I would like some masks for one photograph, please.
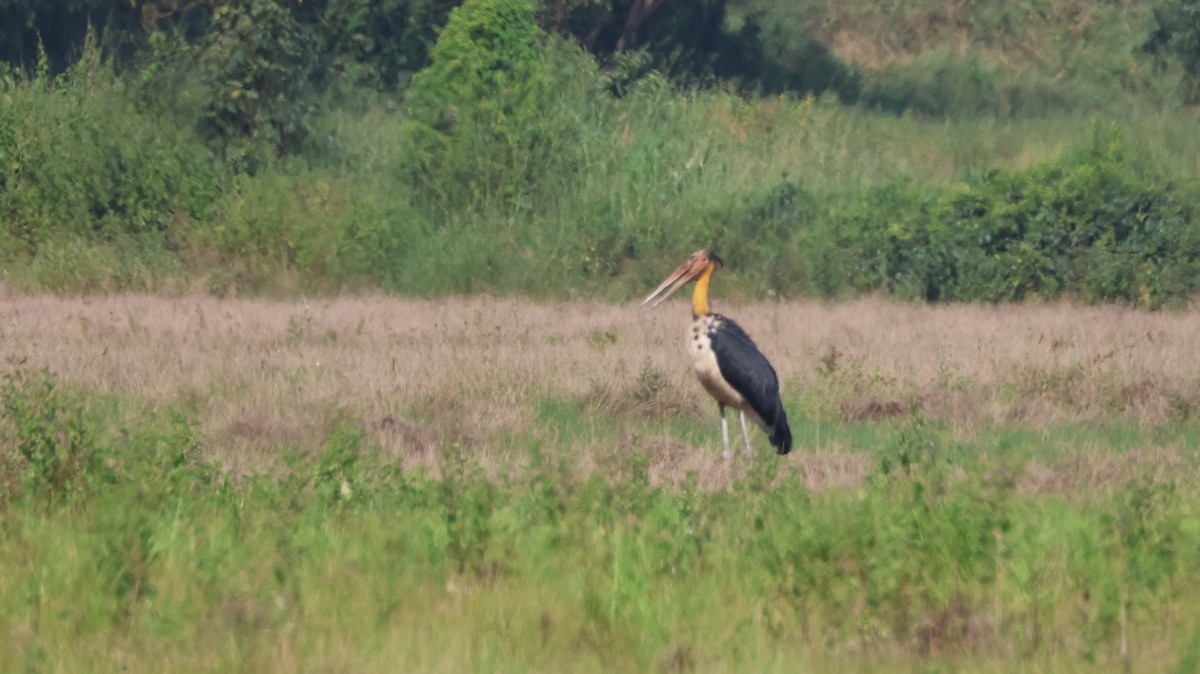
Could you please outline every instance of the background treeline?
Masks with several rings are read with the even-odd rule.
[[[389,0],[373,3],[332,0],[0,1],[0,259],[7,283],[65,291],[192,288],[216,292],[333,292],[364,287],[423,294],[493,290],[543,295],[629,297],[685,252],[712,244],[727,258],[739,289],[758,296],[839,296],[873,292],[933,300],[1000,300],[1065,296],[1157,306],[1185,301],[1200,284],[1195,104],[1200,98],[1200,2],[1157,2],[870,3],[809,0]]]

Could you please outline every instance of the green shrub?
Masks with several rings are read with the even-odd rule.
[[[16,471],[17,475],[0,476],[0,485],[11,489],[16,476],[24,495],[55,501],[72,498],[97,487],[112,476],[105,462],[109,449],[102,444],[81,403],[59,387],[49,370],[28,374],[15,362],[15,367],[5,374],[0,388],[3,422],[0,426],[0,471]]]
[[[241,175],[231,180],[231,189],[212,206],[213,215],[207,222],[191,222],[179,232],[182,261],[193,271],[208,274],[210,290],[219,294],[250,292],[332,291],[365,287],[391,288],[406,277],[406,270],[426,242],[420,217],[408,208],[403,198],[391,199],[377,182],[352,182],[327,173],[307,170],[288,172],[269,170],[253,176]]]
[[[131,107],[125,85],[95,58],[83,61],[59,78],[36,77],[5,92],[0,115],[0,258],[25,263],[70,247],[75,255],[95,246],[96,252],[83,258],[112,255],[115,259],[96,268],[83,263],[68,281],[56,272],[36,273],[50,288],[127,287],[143,288],[153,284],[148,278],[171,268],[169,257],[176,244],[174,229],[180,218],[204,219],[224,183],[224,173],[211,154],[190,134]],[[133,262],[131,272],[121,264]]]
[[[326,437],[323,450],[312,470],[310,481],[319,501],[331,505],[347,505],[360,502],[362,498],[359,492],[363,489],[361,464],[365,463],[363,445],[366,433],[357,423],[349,419],[342,419]]]
[[[314,39],[310,31],[304,29],[289,10],[288,5],[277,0],[238,0],[215,7],[213,13],[213,26],[198,56],[196,66],[206,92],[200,131],[235,165],[252,172],[272,164],[275,155],[296,152],[308,137],[312,96],[305,90],[314,61]]]
[[[903,180],[867,189],[858,198],[829,212],[826,225],[804,232],[809,293],[833,296],[849,292],[884,291],[897,297],[947,301],[1019,301],[1033,296],[1048,299],[1069,295],[1093,301],[1116,301],[1153,307],[1182,302],[1200,287],[1200,235],[1195,233],[1193,207],[1174,190],[1142,178],[1126,155],[1120,129],[1096,122],[1090,143],[1067,150],[1055,159],[1021,171],[993,169],[935,191],[920,189]]]
[[[1065,152],[1059,159],[1023,172],[991,171],[951,191],[939,201],[933,215],[933,241],[953,253],[953,280],[946,284],[946,299],[1018,300],[1032,296],[1054,298],[1068,292],[1097,300],[1115,300],[1154,306],[1183,299],[1196,288],[1200,241],[1191,231],[1192,211],[1165,187],[1152,185],[1136,174],[1125,157],[1121,131],[1096,124],[1090,145]]]
[[[835,297],[854,293],[883,292],[906,299],[939,300],[939,282],[945,262],[930,240],[929,210],[933,198],[911,181],[901,180],[888,184],[867,188],[846,203],[834,206],[824,227],[805,232],[803,238],[810,293],[822,296]]]
[[[381,2],[362,3],[357,0],[310,0],[290,6],[303,26],[314,28],[325,73],[313,73],[321,83],[327,83],[343,80],[359,87],[363,86],[382,91],[389,91],[405,84],[412,73],[427,64],[429,52],[436,40],[438,29],[444,26],[450,11],[460,3],[456,0],[385,0]]]
[[[1181,98],[1185,103],[1194,104],[1200,100],[1200,4],[1192,0],[1164,0],[1154,5],[1154,23],[1139,46],[1141,50],[1154,58],[1157,69],[1161,71],[1169,61],[1177,61],[1182,72],[1181,85]]]
[[[565,71],[555,61],[582,64],[578,51],[546,36],[537,25],[537,4],[531,0],[470,0],[454,10],[432,51],[430,65],[416,74],[408,94],[407,154],[401,160],[400,171],[439,214],[454,209],[518,200],[545,183],[538,182],[558,171],[571,168],[573,152],[573,126],[561,107],[564,95],[557,87],[579,74]]]

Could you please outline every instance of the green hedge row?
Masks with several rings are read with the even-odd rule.
[[[831,296],[863,292],[882,292],[900,297],[936,301],[1014,301],[1034,297],[1048,299],[1071,296],[1090,301],[1117,301],[1153,307],[1182,302],[1196,291],[1200,278],[1200,234],[1196,226],[1195,202],[1169,186],[1144,179],[1126,157],[1120,129],[1096,123],[1090,145],[1068,149],[1055,159],[1022,171],[991,170],[960,183],[929,191],[903,181],[869,189],[850,204],[832,208],[815,221],[824,223],[796,232],[808,269],[807,288],[791,289]]]

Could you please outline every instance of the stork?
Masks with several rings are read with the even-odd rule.
[[[686,347],[692,359],[693,368],[702,386],[718,402],[724,447],[723,456],[727,463],[732,459],[726,407],[738,409],[744,443],[743,457],[751,458],[751,446],[746,424],[747,416],[765,431],[780,455],[787,454],[792,449],[792,436],[780,396],[776,372],[745,331],[731,319],[711,311],[708,300],[708,292],[713,273],[723,262],[709,250],[700,250],[694,253],[647,296],[640,306],[654,308],[688,282],[696,280],[692,303],[694,321],[687,332]]]

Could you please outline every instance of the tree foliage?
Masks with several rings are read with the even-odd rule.
[[[415,76],[408,94],[409,123],[406,131],[409,151],[401,169],[437,206],[463,205],[496,197],[511,197],[522,190],[534,170],[542,171],[561,162],[560,151],[566,151],[568,127],[557,113],[556,77],[547,54],[569,61],[569,51],[550,39],[537,24],[537,3],[532,0],[468,0],[453,11],[432,50],[430,65]]]
[[[1154,8],[1155,23],[1141,45],[1141,49],[1154,57],[1157,65],[1161,68],[1169,61],[1177,61],[1182,69],[1185,101],[1192,104],[1200,102],[1200,2],[1193,0],[1167,0]]]
[[[278,0],[235,0],[214,10],[212,19],[214,24],[198,54],[197,63],[206,91],[202,120],[202,133],[225,148],[228,159],[253,169],[270,159],[256,156],[263,152],[288,152],[297,150],[308,134],[308,102],[305,92],[314,64],[312,38]]]
[[[128,58],[143,44],[139,37],[142,14],[140,6],[158,4],[139,0],[120,2],[101,0],[0,0],[0,58],[11,67],[33,69],[43,57],[53,72],[63,72],[80,56],[89,28],[99,32],[102,42],[108,49],[108,56]]]

